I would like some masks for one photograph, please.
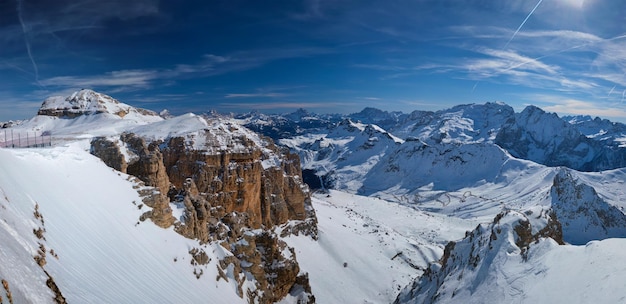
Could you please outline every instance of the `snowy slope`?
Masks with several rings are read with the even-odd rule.
[[[434,112],[415,111],[409,115],[401,125],[389,130],[391,132],[402,138],[413,137],[429,143],[435,142],[456,143],[492,142],[500,127],[509,119],[514,115],[513,109],[508,105],[501,103],[488,103],[482,104],[474,104],[460,105],[447,109]]]
[[[101,114],[102,113],[112,114],[122,118],[128,115],[135,116],[157,116],[156,113],[148,110],[136,108],[118,101],[110,96],[87,89],[83,89],[73,93],[67,97],[59,96],[50,97],[45,100],[39,110],[37,115],[44,115],[71,118],[77,117],[83,115]]]
[[[623,303],[626,299],[626,295],[620,285],[626,278],[626,267],[622,262],[626,255],[622,249],[626,243],[625,239],[612,239],[591,242],[583,246],[559,245],[551,238],[530,238],[525,229],[532,227],[524,225],[530,218],[521,213],[510,212],[497,219],[492,223],[479,226],[461,241],[447,246],[443,258],[437,263],[433,264],[427,274],[403,291],[395,303],[606,303]]]
[[[626,147],[626,125],[622,123],[612,122],[606,119],[602,119],[598,117],[592,119],[591,116],[565,116],[563,119],[578,129],[583,134],[588,137],[601,141],[609,145],[614,145],[620,147]]]
[[[278,142],[289,147],[300,155],[304,169],[313,169],[319,177],[326,175],[333,180],[328,181],[336,189],[343,189],[354,192],[362,186],[363,177],[387,152],[392,150],[404,141],[375,125],[369,125],[353,122],[347,119],[332,127],[327,134],[318,134],[314,133],[281,140]]]
[[[46,100],[41,112],[60,111],[64,116],[40,115],[12,127],[13,132],[52,132],[54,145],[47,149],[0,150],[0,278],[7,278],[16,302],[49,303],[55,295],[45,286],[49,273],[70,303],[239,303],[245,301],[237,295],[238,284],[227,269],[228,281],[218,279],[217,261],[231,253],[216,243],[201,244],[138,218],[147,210],[135,188],[141,187],[126,175],[110,169],[88,152],[90,139],[97,135],[117,140],[122,132],[132,132],[151,142],[183,136],[186,147],[211,152],[242,152],[254,145],[264,151],[261,161],[264,168],[279,166],[280,161],[260,135],[240,125],[247,123],[272,136],[289,136],[279,142],[300,154],[303,169],[311,170],[325,185],[337,189],[315,194],[312,201],[318,217],[318,237],[290,235],[282,237],[295,251],[302,275],[308,272],[312,293],[319,303],[415,303],[588,302],[614,303],[626,299],[618,284],[625,280],[622,249],[626,235],[625,196],[626,168],[599,172],[582,172],[537,164],[566,159],[575,165],[619,163],[604,151],[620,151],[615,139],[580,132],[582,127],[532,107],[517,115],[505,104],[462,105],[437,112],[390,113],[370,108],[351,115],[360,121],[318,115],[302,110],[286,115],[257,114],[232,118],[224,116],[187,114],[166,119],[133,108],[97,92],[81,91],[69,97]],[[190,249],[202,248],[211,260],[206,266],[192,266]],[[41,268],[33,257],[41,254],[40,245],[45,247],[46,264]],[[281,303],[296,303],[298,298],[292,295],[282,299]],[[277,236],[295,222],[275,228]],[[245,279],[243,290],[255,283]],[[553,232],[559,220],[561,233]],[[574,245],[560,245],[554,240],[567,242]],[[182,211],[171,205],[178,216]],[[551,233],[540,232],[551,226]]]
[[[462,237],[465,231],[476,225],[475,221],[463,220],[429,213],[374,198],[370,198],[332,190],[328,195],[318,194],[313,201],[318,217],[319,237],[317,242],[305,237],[291,236],[285,240],[295,248],[302,268],[309,273],[313,290],[319,303],[389,303],[393,301],[400,289],[410,282],[431,263],[440,257],[446,242]]]
[[[536,106],[529,106],[520,113],[516,114],[514,119],[509,120],[500,130],[496,137],[495,142],[516,157],[531,160],[549,166],[565,166],[576,170],[587,171],[597,171],[620,168],[626,166],[626,149],[585,136],[574,126],[563,120],[553,113],[547,113]]]
[[[233,292],[235,287],[223,281],[215,282],[217,271],[213,262],[203,267],[204,275],[197,279],[188,252],[191,248],[201,247],[196,241],[185,239],[171,229],[164,230],[149,222],[139,222],[141,199],[128,177],[111,169],[79,147],[67,146],[48,149],[0,150],[0,185],[6,205],[13,211],[0,213],[4,221],[0,235],[4,239],[2,253],[11,257],[3,260],[19,259],[20,268],[0,267],[0,273],[11,280],[13,291],[34,298],[32,302],[45,303],[53,299],[40,284],[43,275],[32,260],[38,246],[34,241],[32,230],[37,223],[33,215],[36,204],[45,221],[45,248],[54,250],[58,260],[48,253],[45,268],[55,280],[69,303],[205,303],[208,299],[224,303],[238,303],[244,301]],[[205,250],[215,260],[221,248],[208,246]],[[33,285],[38,286],[38,292],[33,292]],[[23,227],[19,223],[25,220],[27,224]]]

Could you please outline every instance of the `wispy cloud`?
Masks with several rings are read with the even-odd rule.
[[[229,93],[231,94],[227,94],[223,97],[228,98],[271,98],[284,97],[288,96],[288,94],[280,93]]]
[[[551,95],[534,95],[534,102],[540,102],[544,104],[542,107],[545,111],[554,112],[564,115],[586,115],[612,118],[622,121],[626,120],[626,109],[624,106],[617,103],[609,103],[599,104],[595,102],[584,101],[582,100],[565,98],[561,96]]]
[[[41,83],[46,86],[70,87],[79,88],[106,87],[146,88],[150,86],[151,81],[159,78],[163,73],[155,70],[122,70],[120,71],[115,71],[99,75],[75,76],[60,76],[42,80]]]
[[[34,112],[35,114],[41,105],[43,99],[35,94],[31,94],[23,96],[17,97],[6,94],[0,94],[0,121],[6,121],[10,119],[26,119],[32,117]]]
[[[58,76],[41,80],[41,84],[48,86],[81,88],[104,87],[117,91],[135,90],[139,88],[149,88],[155,86],[161,81],[207,77],[225,74],[233,72],[253,69],[273,61],[284,59],[314,56],[329,53],[332,49],[310,47],[294,47],[296,48],[273,49],[265,49],[250,51],[235,52],[226,56],[222,56],[211,54],[206,54],[202,56],[201,60],[193,64],[178,64],[168,69],[149,69],[119,70],[96,75],[86,75]],[[238,96],[235,93],[232,97],[247,97],[244,95]],[[278,97],[279,95],[269,96],[265,97]]]

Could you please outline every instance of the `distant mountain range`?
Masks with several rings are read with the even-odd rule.
[[[254,112],[230,117],[215,112],[175,116],[139,109],[101,93],[83,89],[68,96],[46,98],[36,116],[28,120],[1,124],[0,142],[6,143],[10,134],[28,133],[50,138],[50,146],[0,150],[0,302],[27,303],[103,302],[268,303],[551,303],[618,303],[626,297],[621,285],[626,279],[625,254],[626,238],[626,126],[589,116],[562,117],[531,105],[518,113],[504,103],[466,104],[439,111],[389,112],[373,108],[347,115],[314,113],[301,109],[292,113],[270,115]]]
[[[415,111],[409,114],[384,111],[372,108],[367,108],[360,112],[347,115],[318,115],[301,109],[293,113],[280,115],[270,115],[251,113],[236,116],[246,127],[277,140],[293,137],[299,135],[324,131],[337,125],[347,119],[356,123],[376,125],[389,133],[402,139],[418,139],[426,143],[451,143],[462,144],[483,142],[496,144],[515,157],[529,160],[552,167],[563,166],[582,171],[599,171],[620,168],[626,166],[626,125],[587,116],[568,117],[560,118],[555,114],[546,112],[535,106],[529,106],[519,113],[515,113],[511,107],[502,103],[486,103],[455,106],[449,109],[434,112],[428,111]]]

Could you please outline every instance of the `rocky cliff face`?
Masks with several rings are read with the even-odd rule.
[[[228,138],[230,145],[238,148],[229,150],[199,149],[189,144],[188,139],[182,136],[149,142],[133,134],[124,134],[117,138],[97,138],[92,141],[92,153],[100,158],[111,167],[136,177],[153,191],[145,190],[145,204],[153,208],[142,216],[165,228],[173,225],[176,231],[186,237],[198,240],[202,243],[217,242],[232,253],[219,263],[220,273],[233,272],[223,278],[233,277],[237,280],[240,296],[262,303],[272,303],[281,299],[291,292],[304,290],[301,300],[305,302],[314,302],[306,275],[300,274],[295,254],[274,232],[272,228],[291,222],[280,229],[282,234],[301,233],[317,238],[316,216],[312,207],[308,188],[302,181],[299,157],[273,145],[270,140],[264,140],[263,148],[253,140],[244,136]],[[242,289],[246,280],[253,280],[244,274],[251,273],[254,278],[254,287],[244,294]],[[173,219],[171,205],[184,209],[180,219]],[[204,130],[204,137],[211,138],[224,135],[211,134],[211,130]]]

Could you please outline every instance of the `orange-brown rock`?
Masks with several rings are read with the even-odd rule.
[[[221,139],[227,143],[226,148],[200,150],[191,148],[191,144],[183,137],[170,138],[164,142],[158,141],[146,144],[145,140],[132,134],[123,134],[120,138],[131,159],[124,159],[120,148],[115,145],[97,140],[92,146],[92,153],[102,158],[111,167],[122,168],[125,160],[127,173],[135,176],[148,186],[155,187],[158,191],[149,192],[151,188],[144,189],[142,194],[146,204],[153,208],[142,215],[142,219],[149,218],[160,227],[169,227],[173,222],[170,201],[184,210],[181,220],[174,222],[175,231],[188,238],[197,239],[201,243],[218,242],[233,253],[220,262],[219,272],[233,271],[238,284],[238,294],[252,302],[273,303],[282,299],[292,290],[304,290],[302,301],[309,304],[314,302],[307,276],[301,275],[294,251],[278,238],[273,229],[280,225],[281,236],[303,233],[317,239],[317,223],[308,188],[302,181],[299,157],[276,147],[268,138],[261,148],[254,142],[244,136]],[[244,295],[242,290],[244,281],[249,279],[243,271],[252,275],[256,288],[251,289]],[[205,130],[207,138],[218,138],[209,130]]]
[[[175,219],[172,215],[172,211],[169,204],[169,200],[166,195],[169,189],[170,185],[166,170],[162,161],[162,156],[156,144],[146,145],[145,140],[133,134],[124,134],[120,136],[121,141],[129,152],[135,155],[135,157],[127,161],[117,143],[106,138],[102,137],[97,137],[92,140],[91,145],[91,153],[100,158],[109,166],[122,172],[127,173],[139,179],[137,189],[144,203],[153,209],[146,212],[141,216],[140,220],[150,219],[157,225],[163,228],[169,227],[174,223]]]
[[[271,227],[285,223],[289,220],[303,220],[307,217],[306,206],[310,201],[308,189],[302,181],[299,158],[284,151],[282,163],[280,167],[263,168],[262,161],[265,156],[258,147],[253,147],[253,143],[244,141],[244,145],[251,148],[246,152],[239,152],[233,153],[226,151],[210,154],[205,151],[191,150],[187,149],[183,138],[177,137],[169,140],[163,151],[164,163],[168,170],[169,179],[174,187],[181,189],[188,178],[192,179],[199,192],[211,206],[219,206],[223,208],[225,213],[236,212],[242,212],[248,214],[250,227],[257,228],[262,226]],[[275,153],[281,153],[277,148]],[[200,203],[200,199],[195,200]]]
[[[121,136],[121,140],[126,143],[129,150],[137,156],[136,160],[128,160],[127,173],[137,177],[143,181],[149,186],[155,187],[163,194],[167,194],[170,187],[170,183],[166,169],[163,163],[163,157],[158,147],[157,143],[146,144],[145,140],[131,133],[126,133]]]
[[[119,171],[125,173],[127,172],[127,168],[128,166],[123,154],[122,154],[119,146],[114,142],[109,140],[105,137],[97,137],[92,140],[91,145],[91,153],[101,159],[106,165]]]
[[[240,241],[230,244],[230,250],[235,256],[221,261],[219,266],[222,272],[232,264],[234,278],[241,278],[244,271],[249,273],[254,277],[256,288],[248,291],[248,301],[252,303],[275,303],[281,300],[292,290],[301,288],[309,294],[306,298],[301,299],[302,303],[315,303],[315,298],[311,294],[308,276],[299,274],[300,269],[293,249],[287,247],[285,242],[277,238],[275,234],[266,232],[256,233],[249,232],[241,236]],[[244,280],[238,280],[239,290],[241,291]]]

